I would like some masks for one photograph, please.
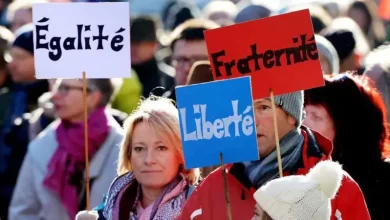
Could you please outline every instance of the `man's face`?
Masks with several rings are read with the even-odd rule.
[[[23,83],[32,82],[35,80],[35,76],[34,57],[32,54],[25,50],[18,47],[12,47],[10,51],[10,54],[12,58],[12,60],[8,65],[11,74],[14,81],[18,83]]]
[[[131,45],[131,64],[135,65],[140,64],[141,64],[152,59],[157,49],[157,42],[132,42]]]
[[[193,40],[189,41],[183,40],[178,40],[175,44],[173,49],[172,64],[176,70],[175,79],[176,85],[185,85],[190,69],[194,62],[202,60],[208,60],[208,56],[206,44],[204,40]]]
[[[274,125],[272,107],[270,99],[260,99],[258,100],[254,100],[254,105],[256,125],[257,135],[257,140],[260,158],[263,158],[267,156],[274,150],[276,146]],[[278,129],[279,140],[282,138],[295,127],[296,120],[291,116],[286,113],[283,109],[277,106],[276,109],[276,117]]]

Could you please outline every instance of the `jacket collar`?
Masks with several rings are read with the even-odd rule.
[[[283,175],[292,175],[298,173],[305,174],[320,161],[323,160],[331,159],[331,155],[333,147],[332,142],[327,139],[318,133],[307,128],[302,125],[301,130],[304,137],[304,142],[302,152],[302,157],[298,164],[296,170],[285,171]],[[226,166],[228,173],[234,176],[244,187],[248,189],[252,187],[250,182],[244,171],[245,167],[242,163],[237,163],[233,164],[230,164]]]

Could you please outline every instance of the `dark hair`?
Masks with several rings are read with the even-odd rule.
[[[325,76],[325,86],[305,91],[305,105],[321,105],[327,110],[335,125],[335,129],[334,150],[332,154],[333,158],[346,166],[351,165],[355,167],[356,161],[364,160],[363,164],[372,163],[376,163],[388,155],[389,151],[389,133],[386,115],[387,111],[381,95],[375,88],[371,86],[368,78],[361,76],[355,76],[349,73],[332,76]]]
[[[100,102],[98,107],[103,107],[109,104],[116,90],[114,83],[114,79],[88,79],[87,81],[87,85],[93,90],[97,90],[102,94]]]
[[[203,31],[208,30],[220,27],[219,25],[214,22],[210,20],[204,19],[190,19],[180,25],[172,32],[171,39],[171,48],[173,51],[174,45],[178,40],[185,40],[189,41],[204,40],[204,36]]]

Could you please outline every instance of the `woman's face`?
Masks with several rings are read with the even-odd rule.
[[[52,100],[56,110],[56,114],[60,119],[74,122],[78,122],[83,121],[84,112],[83,97],[83,86],[82,81],[78,80],[62,80],[56,82],[53,86],[53,95]],[[98,101],[97,92],[91,92],[87,94],[87,106],[88,110],[94,109],[97,105]]]
[[[164,134],[157,134],[155,130],[146,122],[141,122],[135,126],[133,133],[131,147],[131,165],[135,176],[137,180],[143,187],[155,189],[159,189],[164,187],[172,181],[177,175],[179,171],[180,161],[179,156],[175,148],[164,142],[160,135]]]
[[[306,117],[304,121],[303,120],[303,125],[304,125],[318,132],[328,139],[333,142],[334,141],[335,133],[335,128],[333,120],[330,116],[328,112],[323,106],[319,105],[306,105],[305,108],[306,113]]]

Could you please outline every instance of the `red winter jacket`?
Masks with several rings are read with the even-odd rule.
[[[222,169],[218,168],[205,179],[195,190],[190,197],[183,209],[181,219],[186,220],[223,220],[227,219],[222,173]],[[240,163],[227,166],[227,179],[233,220],[249,220],[254,216],[255,202],[253,195],[255,191],[244,174],[244,167]],[[362,193],[356,182],[345,172],[341,186],[336,196],[332,201],[332,214],[331,220],[369,220],[370,216]],[[296,171],[285,172],[285,176],[291,174],[301,175],[307,174],[312,167],[320,161],[330,159],[332,147],[332,143],[317,133],[316,132],[302,129],[302,132],[305,138],[300,165]]]

